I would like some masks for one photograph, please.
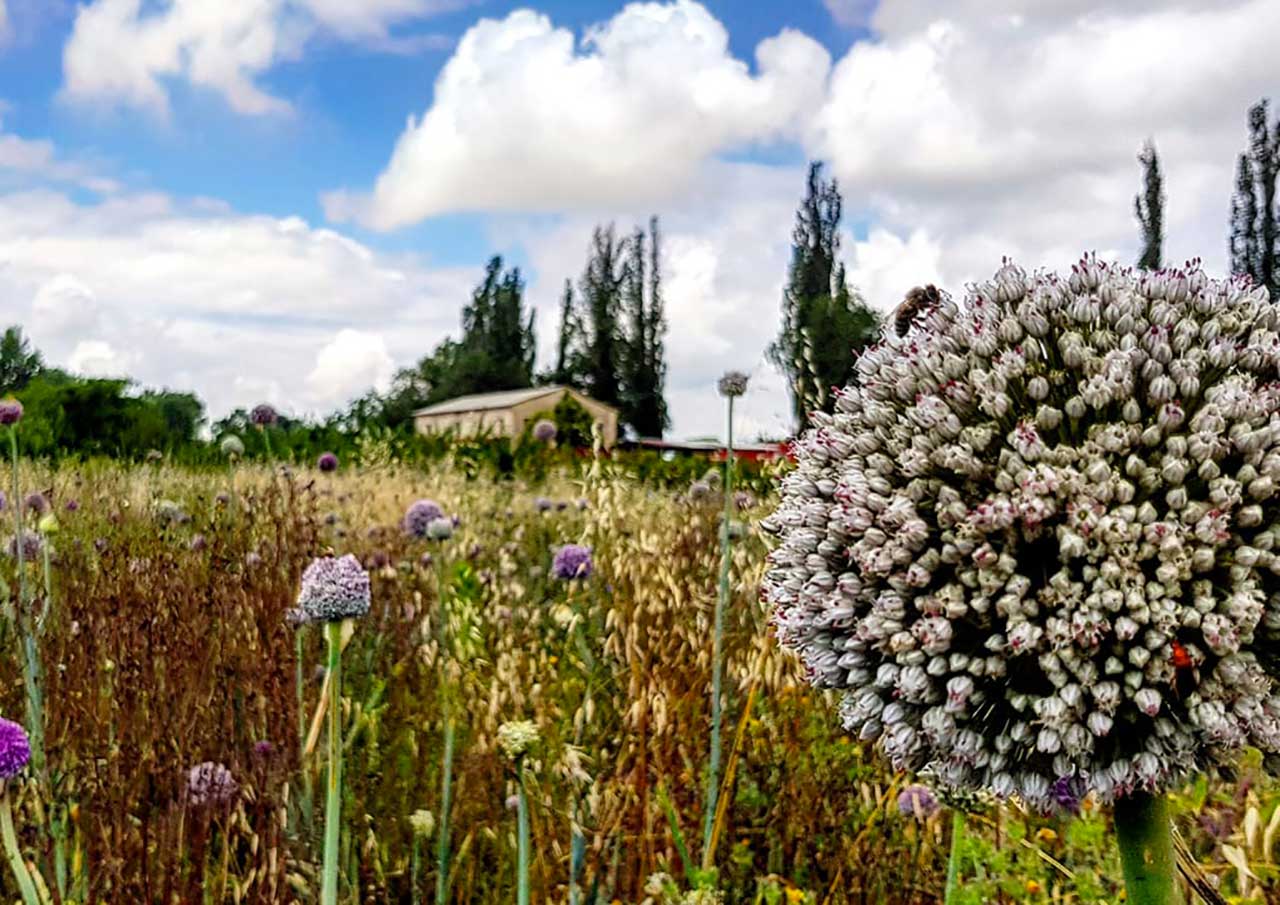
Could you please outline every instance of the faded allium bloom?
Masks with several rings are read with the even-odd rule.
[[[30,744],[26,730],[20,724],[0,717],[0,782],[13,778],[23,770],[30,760]]]
[[[10,426],[14,425],[20,421],[23,415],[23,408],[22,403],[14,399],[4,399],[0,401],[0,425],[6,426]]]
[[[443,514],[441,507],[434,501],[427,499],[420,499],[411,504],[406,511],[402,522],[405,532],[416,537],[426,537],[428,527],[433,520],[441,518]]]
[[[567,544],[558,549],[553,558],[552,569],[553,575],[561,580],[582,579],[590,577],[594,567],[592,555],[590,548],[575,544]]]
[[[527,720],[502,723],[497,730],[497,742],[504,755],[514,761],[519,760],[538,741],[539,735],[538,728],[534,722]]]
[[[750,376],[742,372],[736,371],[728,371],[718,380],[718,390],[720,395],[730,398],[739,397],[745,394]]]
[[[154,505],[155,516],[160,523],[166,525],[181,525],[190,521],[190,517],[178,503],[170,500],[160,499]]]
[[[253,747],[253,751],[255,755],[261,758],[266,758],[271,756],[274,752],[274,746],[272,742],[268,740],[258,740]]]
[[[435,818],[431,811],[424,809],[419,809],[409,816],[409,822],[414,834],[420,838],[426,838],[431,836],[434,831],[435,825]]]
[[[207,546],[207,540],[204,534],[198,533],[189,540],[189,548],[194,552],[201,552],[205,550]]]
[[[903,337],[891,331],[858,358],[854,384],[838,392],[834,414],[817,414],[795,446],[796,466],[783,480],[781,504],[765,526],[779,537],[765,582],[780,639],[802,657],[813,685],[843,690],[844,725],[863,739],[879,739],[895,768],[930,772],[939,790],[988,790],[1045,812],[1070,809],[1090,791],[1106,802],[1136,791],[1160,792],[1200,765],[1230,762],[1244,745],[1280,752],[1280,685],[1274,650],[1280,642],[1280,311],[1246,280],[1211,281],[1194,261],[1181,270],[1139,272],[1085,258],[1065,278],[1006,265],[958,304],[945,296],[917,313]]]
[[[212,762],[205,762],[191,768],[188,772],[186,790],[188,803],[195,807],[224,807],[230,805],[238,795],[239,787],[231,773],[224,765]]]
[[[534,439],[542,443],[548,443],[555,440],[557,435],[557,428],[555,422],[545,419],[541,419],[535,424],[532,430],[532,435]]]
[[[331,622],[360,617],[368,613],[370,606],[371,588],[369,575],[353,555],[348,554],[339,558],[325,557],[314,559],[303,573],[297,606],[313,620]]]
[[[428,522],[426,529],[426,535],[429,539],[438,540],[444,540],[452,537],[454,529],[454,523],[452,519],[445,517],[437,517]]]
[[[331,473],[337,470],[339,463],[337,455],[331,452],[324,452],[317,458],[317,468],[322,472],[327,473]]]
[[[34,491],[27,494],[24,500],[24,510],[27,512],[42,515],[50,511],[50,506],[49,501],[43,493]]]
[[[691,500],[697,502],[703,502],[713,497],[714,491],[710,483],[704,480],[693,481],[688,490],[688,495]]]
[[[257,552],[252,550],[245,553],[244,558],[244,564],[246,568],[252,569],[261,565],[262,561],[261,555]]]
[[[228,434],[222,438],[219,445],[222,453],[227,456],[233,458],[243,456],[245,452],[244,442],[239,437],[233,434]]]
[[[539,513],[551,511],[554,505],[552,501],[545,497],[539,496],[534,498],[533,503],[534,509]]]
[[[939,806],[938,802],[931,790],[926,785],[914,784],[906,787],[900,792],[897,801],[899,812],[904,816],[910,816],[920,820],[925,820],[937,813]]]
[[[258,405],[253,408],[250,414],[250,419],[253,424],[260,427],[274,426],[278,423],[279,417],[277,412],[271,405],[263,403]]]
[[[29,562],[37,559],[40,555],[43,548],[43,540],[40,534],[34,531],[24,530],[22,534],[22,553],[24,560]],[[10,535],[4,548],[10,557],[16,558],[18,554],[18,549],[15,535]]]

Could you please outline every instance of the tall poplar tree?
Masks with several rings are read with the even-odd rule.
[[[1138,154],[1138,159],[1143,168],[1143,191],[1135,195],[1134,202],[1135,215],[1142,229],[1143,249],[1138,262],[1139,267],[1146,270],[1157,270],[1161,267],[1162,257],[1164,195],[1158,154],[1153,142],[1148,139]]]
[[[628,244],[624,274],[623,304],[625,328],[622,385],[622,419],[638,436],[661,437],[669,422],[664,392],[666,369],[663,343],[666,327],[661,290],[659,219],[655,216],[650,219],[648,236],[641,227],[636,228]]]
[[[1277,178],[1280,174],[1280,119],[1269,129],[1267,124],[1268,102],[1264,99],[1248,111],[1249,149],[1238,158],[1236,188],[1231,204],[1231,234],[1229,246],[1232,273],[1248,275],[1257,283],[1268,288],[1274,301],[1280,301],[1280,212],[1277,208]]]

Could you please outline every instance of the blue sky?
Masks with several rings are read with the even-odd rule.
[[[562,282],[580,273],[592,227],[614,221],[622,230],[661,214],[670,327],[668,391],[678,436],[718,433],[721,416],[713,382],[725,368],[750,370],[754,383],[742,407],[749,435],[787,428],[786,390],[763,354],[776,329],[792,219],[808,159],[823,159],[845,189],[844,263],[870,305],[886,311],[914,284],[933,280],[958,293],[1009,254],[1031,266],[1063,267],[1086,249],[1129,259],[1138,239],[1131,212],[1140,141],[1155,138],[1167,173],[1169,257],[1197,255],[1220,267],[1233,159],[1244,140],[1244,109],[1280,83],[1280,65],[1266,36],[1280,32],[1280,6],[1267,0],[1139,0],[1123,6],[1087,0],[953,0],[851,0],[502,3],[495,0],[240,0],[0,0],[0,316],[23,324],[52,360],[87,373],[120,374],[201,393],[214,415],[265,399],[297,413],[329,411],[418,358],[457,326],[458,311],[491,253],[523,267],[547,354]]]

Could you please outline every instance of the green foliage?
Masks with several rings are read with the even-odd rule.
[[[1277,208],[1277,180],[1280,175],[1280,119],[1269,129],[1267,124],[1268,102],[1264,99],[1248,111],[1249,147],[1238,159],[1236,190],[1231,202],[1231,234],[1229,248],[1232,273],[1249,275],[1257,284],[1267,287],[1274,299],[1280,296],[1280,212]]]
[[[769,351],[770,357],[789,379],[796,422],[802,425],[809,411],[830,411],[835,403],[830,388],[848,385],[853,378],[855,357],[849,353],[871,343],[880,327],[878,317],[847,284],[843,265],[837,260],[842,201],[836,182],[823,179],[821,162],[810,164],[806,196],[799,207],[793,234],[792,258],[783,300],[783,321],[779,336]]]
[[[44,370],[43,360],[39,352],[33,349],[20,327],[15,325],[7,328],[0,340],[0,395],[15,393],[25,388],[32,379]]]
[[[626,322],[622,345],[621,419],[638,436],[660,438],[670,423],[664,395],[666,371],[663,340],[666,329],[660,278],[660,241],[657,217],[650,220],[647,242],[645,232],[637,227],[628,243],[623,284],[623,307]]]
[[[1144,184],[1143,191],[1134,198],[1135,214],[1142,229],[1143,250],[1138,262],[1139,267],[1146,270],[1158,270],[1161,266],[1162,253],[1164,193],[1158,155],[1154,143],[1147,141],[1137,157],[1143,168]]]

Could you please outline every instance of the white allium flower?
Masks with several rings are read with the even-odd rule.
[[[779,637],[801,656],[813,685],[843,690],[842,718],[851,733],[880,741],[896,768],[929,772],[940,787],[1015,796],[1044,811],[1071,806],[1090,790],[1106,801],[1138,791],[1159,791],[1201,764],[1229,761],[1243,744],[1280,751],[1280,333],[1280,316],[1263,291],[1244,280],[1210,280],[1195,261],[1181,270],[1141,273],[1087,256],[1066,275],[1028,274],[1009,262],[959,304],[946,297],[918,313],[903,337],[891,330],[859,356],[854,384],[837,392],[834,414],[817,414],[796,445],[797,465],[782,481],[781,504],[763,526],[779,538],[765,583]]]
[[[511,760],[517,760],[525,754],[538,741],[539,735],[537,726],[533,721],[524,720],[504,723],[499,726],[497,733],[497,742],[504,754]]]

